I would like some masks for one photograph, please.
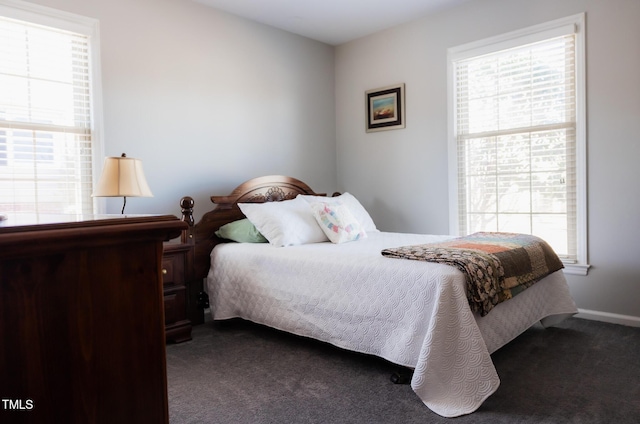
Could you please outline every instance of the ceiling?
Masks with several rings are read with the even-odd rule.
[[[198,2],[232,14],[332,45],[337,45],[419,18],[428,14],[449,8],[471,0],[193,0]]]

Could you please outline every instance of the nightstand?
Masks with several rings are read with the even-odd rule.
[[[186,275],[188,255],[192,246],[180,242],[180,238],[176,240],[164,243],[164,249],[162,263],[162,273],[164,298],[165,332],[167,343],[171,342],[178,343],[191,340],[192,325],[187,314],[187,298],[189,291],[187,287],[189,282]]]

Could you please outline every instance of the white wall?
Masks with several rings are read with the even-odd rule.
[[[127,213],[161,213],[180,214],[179,199],[190,194],[196,201],[196,218],[212,207],[208,196],[227,194],[243,181],[260,175],[283,174],[300,178],[317,191],[333,191],[336,187],[333,47],[282,31],[235,17],[189,0],[31,0],[36,3],[100,20],[105,133],[104,151],[107,156],[118,156],[123,153],[143,160],[146,175],[155,198],[128,198]],[[119,213],[123,199],[107,199],[107,213]]]
[[[337,47],[335,60],[338,188],[356,194],[366,206],[381,229],[389,231],[448,233],[447,142],[447,48],[586,11],[587,43],[589,261],[592,267],[587,277],[568,276],[572,293],[579,308],[607,313],[599,318],[618,318],[640,317],[640,250],[637,245],[640,234],[640,168],[637,164],[640,154],[640,0],[480,0]],[[364,90],[399,83],[406,83],[406,129],[365,134]]]

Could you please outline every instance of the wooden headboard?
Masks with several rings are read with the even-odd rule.
[[[223,225],[245,217],[236,204],[241,203],[260,203],[293,199],[299,194],[316,195],[324,196],[326,193],[316,193],[305,183],[292,177],[276,175],[255,178],[242,183],[227,196],[211,196],[211,200],[215,205],[214,209],[204,214],[202,218],[198,223],[194,224],[193,214],[194,200],[190,197],[184,197],[181,201],[183,220],[189,224],[189,229],[182,234],[182,241],[193,245],[192,266],[193,271],[192,278],[198,280],[206,277],[210,266],[210,253],[216,245],[227,241],[216,236],[215,232]]]

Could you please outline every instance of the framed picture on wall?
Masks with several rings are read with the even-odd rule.
[[[366,91],[366,132],[371,132],[396,129],[405,128],[405,107],[404,103],[405,89],[405,83]]]

